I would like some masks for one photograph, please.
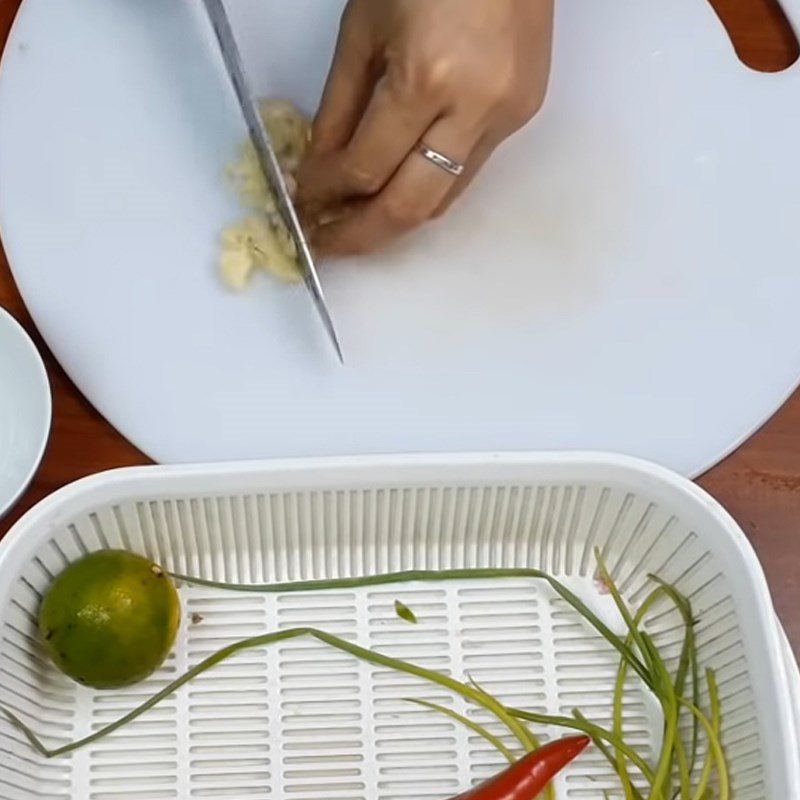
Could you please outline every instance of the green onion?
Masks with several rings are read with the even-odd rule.
[[[704,800],[707,791],[711,773],[715,759],[718,766],[725,774],[724,782],[727,790],[727,767],[724,754],[720,742],[721,712],[719,696],[715,676],[712,670],[707,670],[706,674],[710,699],[711,719],[708,749],[698,785],[692,800]],[[723,777],[720,773],[720,798],[723,800],[722,791]],[[699,722],[699,717],[692,712],[695,719]],[[712,740],[716,743],[716,747],[712,746]],[[693,703],[694,708],[698,707]]]
[[[500,738],[491,733],[486,728],[454,710],[430,701],[412,698],[408,698],[407,701],[424,707],[437,712],[454,720],[471,730],[483,738],[494,747],[512,764],[516,760],[514,755],[505,745]]]
[[[595,615],[578,597],[559,581],[541,570],[533,568],[458,568],[441,570],[411,570],[370,576],[313,580],[266,584],[240,584],[214,581],[173,573],[169,573],[174,580],[193,585],[230,591],[254,593],[291,593],[359,588],[410,582],[430,582],[466,580],[524,578],[544,581],[610,643],[649,686],[650,678],[646,668],[630,647]]]
[[[696,623],[690,601],[669,584],[665,582],[657,576],[651,574],[647,576],[656,583],[667,594],[681,614],[684,620],[685,632],[684,640],[675,681],[675,691],[678,696],[683,696],[687,677],[691,673],[692,689],[692,701],[695,706],[699,706],[699,673],[696,654],[696,648],[694,627]],[[699,724],[696,718],[692,717],[692,739],[690,760],[688,771],[691,776],[695,769],[699,742]]]
[[[335,649],[346,652],[363,661],[415,676],[440,686],[484,708],[495,716],[515,735],[527,753],[540,746],[535,736],[496,699],[448,676],[362,647],[320,630],[308,627],[303,627],[275,632],[242,640],[223,648],[183,674],[150,698],[122,717],[86,737],[53,749],[47,748],[28,726],[12,713],[3,709],[5,715],[23,734],[41,754],[49,758],[60,756],[97,741],[136,719],[171,695],[189,681],[241,651],[262,647],[305,636],[312,637]]]
[[[698,720],[705,731],[708,739],[708,743],[715,765],[719,782],[719,800],[729,800],[730,794],[730,785],[726,759],[719,734],[715,730],[705,714],[690,702],[682,699],[681,701]]]
[[[623,775],[618,766],[618,759],[605,744],[601,739],[593,739],[595,744],[615,771],[623,784],[623,790],[627,798],[634,800],[642,800],[641,794],[629,779],[626,784],[623,779]],[[575,708],[572,712],[576,720],[584,723],[588,723],[588,719]],[[620,752],[619,750],[615,748],[616,752]],[[625,771],[626,776],[628,771]]]
[[[407,606],[399,600],[395,600],[394,607],[396,615],[401,619],[412,624],[417,624],[418,620],[414,612]]]
[[[642,631],[642,642],[648,653],[648,658],[653,665],[657,675],[658,684],[661,689],[661,694],[657,697],[661,703],[664,716],[664,730],[661,753],[652,785],[648,800],[668,800],[671,793],[671,776],[676,744],[676,737],[678,729],[678,715],[679,707],[674,694],[674,688],[669,674],[663,661],[649,636]]]
[[[661,754],[647,800],[671,800],[674,765],[677,760],[679,780],[678,793],[682,800],[690,800],[691,778],[696,750],[696,730],[693,734],[692,768],[687,761],[679,729],[681,706],[680,702],[689,670],[693,671],[693,695],[698,691],[693,666],[696,660],[693,626],[694,621],[690,602],[672,586],[659,579],[654,579],[658,586],[646,599],[636,614],[631,614],[603,561],[601,554],[596,551],[599,572],[629,630],[628,644],[636,643],[651,674],[654,693],[661,706],[664,719],[664,728]],[[673,681],[657,648],[648,634],[639,629],[649,609],[661,593],[669,597],[683,617],[685,632],[676,677]],[[614,711],[614,732],[621,737],[621,690],[626,665],[622,662],[615,688]],[[626,778],[623,760],[619,756],[617,761],[624,790],[632,788]]]
[[[640,755],[623,741],[615,737],[613,733],[579,715],[575,718],[543,714],[515,708],[508,708],[509,712],[516,717],[534,723],[565,728],[585,733],[592,738],[594,742],[608,742],[616,749],[620,749],[642,773],[648,781],[652,781],[653,771]]]
[[[650,788],[648,800],[665,800],[668,795],[686,800],[701,800],[708,784],[709,762],[707,757],[698,790],[692,799],[692,775],[696,764],[699,736],[699,726],[704,723],[699,711],[699,683],[696,645],[694,635],[695,621],[690,601],[673,586],[655,576],[649,576],[658,586],[645,600],[635,615],[631,614],[602,559],[600,552],[595,550],[598,564],[598,571],[628,628],[628,639],[624,644],[629,647],[636,644],[651,676],[651,687],[662,708],[664,719],[664,730],[661,754]],[[685,630],[683,643],[674,680],[670,676],[663,658],[649,635],[640,629],[649,609],[661,594],[667,595],[682,616]],[[614,734],[622,740],[622,694],[627,666],[626,660],[621,660],[614,692],[613,715]],[[691,756],[687,761],[679,727],[681,710],[687,707],[693,714]],[[712,734],[717,736],[717,747],[709,746],[714,753],[720,769],[727,770],[723,751],[719,742],[719,720],[715,727],[713,721],[715,703],[718,712],[719,698],[712,698]],[[616,762],[626,799],[634,789],[626,772],[623,755],[618,751]],[[677,762],[679,790],[672,796],[672,774]],[[690,674],[692,686],[692,702],[686,701],[683,695]]]
[[[720,736],[721,719],[720,702],[714,672],[706,670],[710,701],[709,717],[700,708],[700,680],[691,603],[675,587],[652,575],[655,586],[635,612],[630,610],[597,550],[598,572],[628,630],[623,637],[613,631],[562,583],[540,570],[527,568],[471,568],[436,571],[416,570],[364,577],[256,585],[222,583],[175,574],[171,577],[184,583],[240,592],[283,593],[345,589],[408,582],[517,578],[543,580],[619,654],[620,659],[613,691],[611,731],[590,721],[576,708],[571,717],[548,715],[507,707],[470,679],[465,683],[438,672],[372,651],[310,626],[275,632],[233,643],[210,656],[124,716],[80,740],[49,749],[13,711],[0,706],[0,711],[41,755],[50,758],[63,755],[107,736],[148,711],[195,677],[241,651],[307,636],[371,664],[412,675],[449,691],[488,711],[514,735],[526,752],[538,748],[538,740],[525,724],[550,725],[580,731],[589,735],[619,777],[625,800],[645,800],[629,771],[635,768],[647,786],[647,800],[708,800],[711,774],[717,772],[720,800],[729,800],[729,775]],[[662,749],[654,767],[624,739],[623,694],[629,669],[633,671],[660,704],[664,721]],[[682,616],[684,635],[677,666],[673,676],[650,635],[642,628],[656,600],[666,597]],[[515,756],[502,740],[480,724],[453,710],[427,700],[410,701],[455,720],[486,740],[511,762]],[[682,713],[692,715],[692,745],[687,758],[680,726]],[[692,788],[701,732],[709,743],[697,785]],[[397,599],[394,609],[400,618],[416,623],[414,612]],[[691,682],[691,700],[684,695]],[[678,780],[678,790],[672,793],[675,776]],[[552,785],[546,795],[553,798]]]
[[[624,685],[627,675],[627,661],[620,660],[615,686],[612,710],[612,723],[614,736],[620,741],[624,740],[622,710]],[[617,756],[613,763],[621,780],[626,800],[637,800],[641,795],[633,785],[627,770],[625,755],[621,750],[617,749]],[[646,597],[633,619],[633,624],[637,629],[652,606],[664,593],[664,589],[660,587],[654,590]],[[629,633],[627,644],[631,647],[633,640]],[[613,582],[608,574],[608,582]]]

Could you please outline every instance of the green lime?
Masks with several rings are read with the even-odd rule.
[[[92,553],[72,564],[57,576],[44,597],[39,616],[39,631],[50,656],[61,670],[79,683],[99,689],[119,688],[145,679],[163,663],[173,645],[180,620],[180,606],[176,589],[165,571],[147,559],[125,551],[105,550]]]

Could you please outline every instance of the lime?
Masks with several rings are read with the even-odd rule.
[[[105,550],[92,553],[73,563],[57,576],[44,597],[39,616],[39,631],[48,652],[55,664],[66,674],[81,684],[100,689],[120,688],[143,680],[162,664],[173,645],[180,619],[180,606],[176,589],[166,572],[146,558],[125,551]]]

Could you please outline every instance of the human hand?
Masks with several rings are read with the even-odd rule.
[[[342,255],[372,251],[444,212],[469,183],[499,144],[533,117],[544,100],[549,74],[554,0],[349,0],[342,19],[335,56],[313,131],[310,149],[298,175],[298,198],[314,248],[323,254]],[[421,143],[465,167],[457,177],[424,158],[417,149]]]

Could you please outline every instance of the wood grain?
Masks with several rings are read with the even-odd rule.
[[[721,464],[700,479],[699,483],[721,501],[740,523],[757,550],[767,572],[777,609],[796,651],[800,653],[800,550],[800,393],[796,394],[756,436]],[[149,463],[146,457],[118,434],[77,391],[55,361],[38,335],[15,287],[4,254],[0,248],[0,304],[16,316],[33,336],[45,358],[54,393],[54,421],[51,439],[41,469],[21,502],[0,524],[1,537],[19,516],[44,496],[75,479],[109,468]],[[713,0],[712,4],[726,24],[739,57],[753,68],[769,71],[781,70],[797,58],[798,45],[774,0]],[[0,42],[4,42],[20,0],[0,0]],[[749,379],[743,372],[742,383]]]

